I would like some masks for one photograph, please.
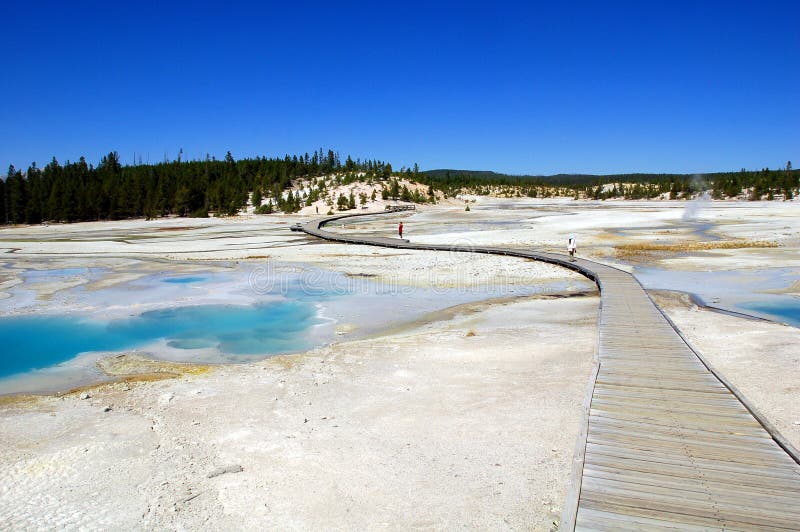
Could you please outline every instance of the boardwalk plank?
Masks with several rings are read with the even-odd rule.
[[[671,530],[685,532],[703,532],[720,530],[721,528],[683,523],[677,523],[669,517],[667,519],[630,515],[625,515],[589,508],[583,508],[578,517],[578,527],[582,530],[637,532],[644,530]]]
[[[692,499],[685,493],[666,494],[653,487],[647,492],[604,484],[598,486],[592,478],[584,478],[583,482],[586,487],[582,488],[581,499],[615,502],[621,506],[627,507],[631,506],[654,510],[678,513],[719,520],[723,524],[728,521],[738,522],[764,528],[781,528],[791,530],[797,528],[798,520],[793,514],[776,511],[768,511],[751,504],[747,505],[728,503],[717,497],[708,497],[701,499]],[[623,509],[618,513],[630,515],[630,510]]]
[[[660,508],[656,509],[639,505],[623,504],[628,501],[616,499],[599,500],[587,498],[582,504],[578,514],[578,519],[582,524],[574,528],[581,530],[600,530],[615,531],[615,527],[595,524],[580,515],[584,509],[601,511],[608,516],[612,516],[621,522],[625,522],[629,519],[646,518],[672,523],[677,526],[677,530],[684,530],[684,526],[689,527],[703,527],[708,530],[714,530],[763,531],[766,527],[762,524],[757,524],[738,522],[728,519],[724,521],[715,517],[705,517],[683,512],[681,507],[673,510]],[[654,525],[649,525],[638,530],[667,530],[672,529]],[[793,528],[780,527],[772,526],[776,530],[793,530]]]
[[[587,466],[584,470],[584,476],[612,480],[623,481],[632,485],[661,487],[705,493],[709,491],[714,492],[741,494],[739,482],[731,480],[726,481],[714,478],[708,478],[700,473],[692,477],[682,477],[661,473],[650,473],[592,466]],[[747,502],[758,501],[765,501],[768,505],[777,504],[781,509],[784,504],[792,505],[795,501],[792,496],[787,494],[785,490],[779,488],[767,486],[753,486],[747,489]]]
[[[706,471],[716,471],[745,474],[770,478],[786,480],[786,485],[792,485],[800,489],[800,485],[797,481],[798,473],[789,468],[776,468],[769,465],[760,465],[720,459],[711,459],[703,457],[681,457],[658,452],[642,450],[637,451],[630,449],[587,443],[587,455],[584,463],[614,463],[621,468],[625,468],[628,461],[647,462],[664,471],[677,467],[688,467]]]

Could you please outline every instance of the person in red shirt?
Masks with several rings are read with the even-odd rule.
[[[399,237],[402,238],[403,236],[403,224],[404,223],[400,222],[398,228]]]

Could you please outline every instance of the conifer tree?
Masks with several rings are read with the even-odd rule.
[[[12,165],[10,165],[8,171],[6,183],[8,198],[8,216],[10,223],[16,224],[25,223],[26,219],[25,215],[27,196],[26,182],[23,177],[22,172],[18,170]]]

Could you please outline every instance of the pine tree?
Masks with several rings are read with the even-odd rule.
[[[4,179],[0,179],[0,223],[8,223],[6,206],[7,202],[6,189],[6,184]]]
[[[27,187],[29,191],[29,195],[26,207],[26,223],[33,224],[41,223],[44,209],[46,188],[42,180],[41,172],[34,161],[31,165],[26,173]]]
[[[9,221],[14,224],[18,224],[25,223],[26,219],[25,215],[27,199],[26,181],[24,179],[21,171],[15,169],[14,165],[10,165],[8,171],[6,182],[8,198],[8,205],[7,209]]]

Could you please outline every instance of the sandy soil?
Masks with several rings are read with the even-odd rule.
[[[340,344],[301,355],[277,357],[252,366],[224,366],[205,374],[164,381],[105,385],[92,390],[90,399],[83,392],[7,405],[0,413],[0,514],[9,528],[222,529],[450,528],[461,527],[547,530],[558,520],[569,477],[571,455],[581,417],[581,402],[591,368],[597,297],[560,299],[520,299],[500,305],[471,304],[390,336]],[[232,471],[208,478],[221,468]]]

